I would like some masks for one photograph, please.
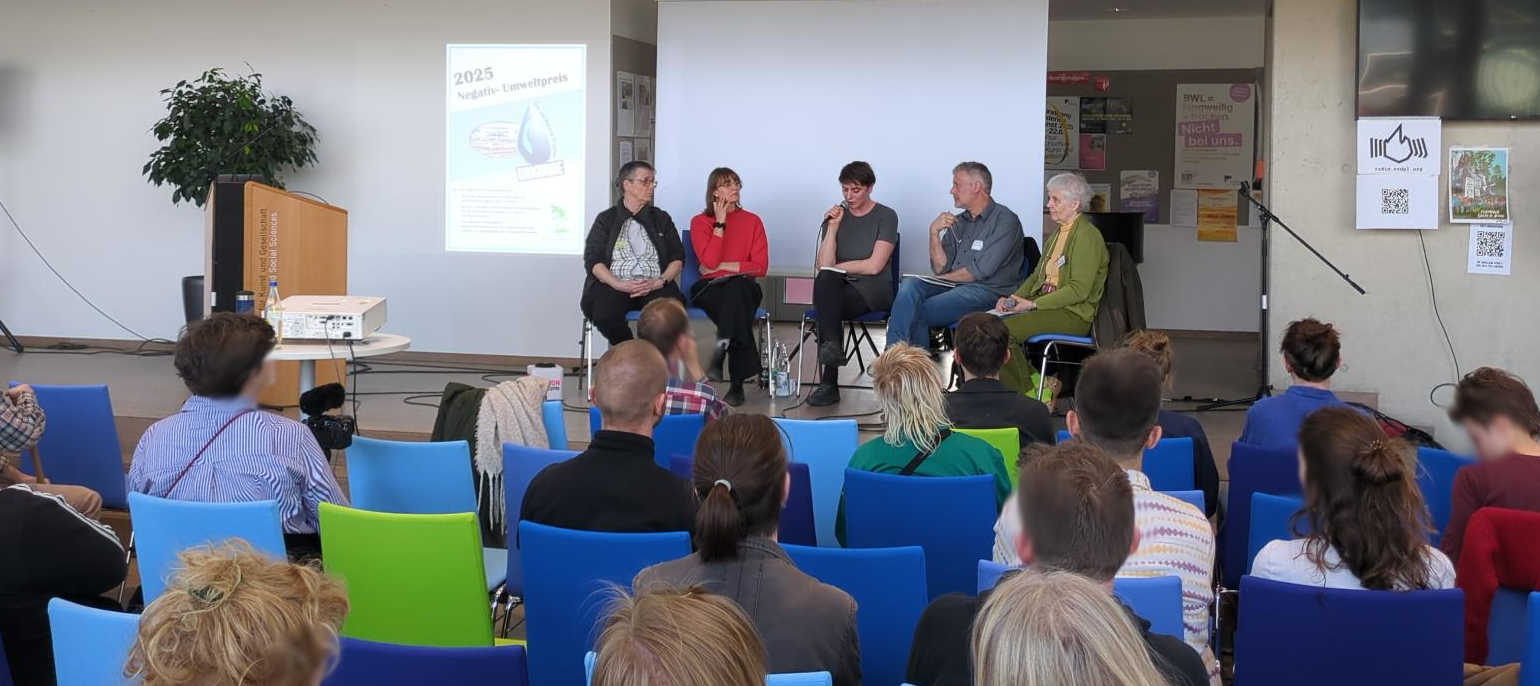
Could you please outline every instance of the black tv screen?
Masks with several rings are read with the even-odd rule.
[[[1434,116],[1457,120],[1523,119],[1540,118],[1540,0],[1359,0],[1357,84],[1357,116]]]

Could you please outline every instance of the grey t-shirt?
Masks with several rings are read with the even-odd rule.
[[[898,245],[898,219],[895,211],[877,202],[865,216],[856,216],[847,210],[840,224],[836,238],[836,262],[867,259],[871,256],[876,241],[881,240]],[[887,310],[893,298],[892,285],[892,259],[877,275],[847,275],[846,277],[872,310]]]

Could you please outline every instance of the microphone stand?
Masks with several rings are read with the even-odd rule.
[[[9,347],[19,354],[24,352],[24,348],[5,325],[2,319],[0,322],[0,334],[3,334]]]
[[[1242,180],[1239,185],[1239,192],[1256,210],[1260,219],[1261,237],[1261,252],[1258,367],[1259,379],[1256,394],[1248,398],[1236,400],[1219,400],[1199,407],[1194,410],[1199,412],[1234,406],[1246,406],[1271,395],[1272,388],[1269,382],[1269,329],[1268,325],[1269,305],[1269,235],[1267,230],[1270,223],[1275,223],[1344,281],[1360,295],[1367,294],[1364,289],[1276,215],[1264,204],[1250,195],[1250,184]]]

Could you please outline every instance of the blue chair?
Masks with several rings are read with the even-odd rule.
[[[1437,546],[1448,524],[1452,506],[1452,490],[1455,476],[1460,468],[1475,463],[1474,459],[1446,451],[1427,447],[1419,447],[1417,451],[1419,467],[1418,474],[1418,484],[1431,514],[1435,531],[1430,538],[1430,544]]]
[[[585,682],[581,663],[584,653],[591,649],[601,624],[607,584],[628,588],[637,573],[647,566],[689,555],[691,549],[688,532],[632,534],[566,530],[526,521],[518,523],[520,546],[527,554],[522,556],[527,641],[533,648],[529,656],[530,682],[544,686],[579,686]]]
[[[917,545],[925,550],[929,597],[934,598],[948,592],[967,592],[975,587],[976,561],[992,556],[993,528],[997,515],[994,475],[951,477],[904,476],[847,469],[845,473],[846,545],[852,548],[881,548]]]
[[[1300,493],[1297,455],[1292,450],[1274,450],[1235,441],[1227,468],[1230,480],[1225,519],[1220,532],[1219,547],[1223,584],[1233,589],[1249,565],[1247,552],[1249,541],[1251,496],[1256,492],[1279,495]]]
[[[566,450],[568,446],[568,437],[565,419],[563,401],[557,400],[547,400],[542,403],[542,422],[546,432],[550,449],[557,450]]]
[[[1044,387],[1043,382],[1046,378],[1049,365],[1053,364],[1073,366],[1079,366],[1080,362],[1069,362],[1055,357],[1055,352],[1065,348],[1089,351],[1088,355],[1096,351],[1096,342],[1089,336],[1078,336],[1050,333],[1033,336],[1026,341],[1026,347],[1043,345],[1042,355],[1039,372],[1039,383],[1035,394],[1040,401],[1044,395]]]
[[[139,493],[129,493],[128,500],[144,600],[147,605],[164,593],[167,579],[177,564],[179,552],[191,547],[220,542],[230,538],[244,539],[256,550],[281,561],[287,557],[278,502],[274,500],[232,503],[212,503],[170,500]]]
[[[1530,591],[1503,587],[1498,587],[1493,595],[1488,624],[1488,651],[1483,664],[1498,665],[1519,662],[1523,659],[1529,641],[1527,627],[1531,621],[1529,609]]]
[[[1156,447],[1145,451],[1142,460],[1141,469],[1149,479],[1152,490],[1165,491],[1190,490],[1196,488],[1194,473],[1194,445],[1192,437],[1164,438],[1158,441]]]
[[[789,463],[788,468],[791,481],[788,499],[780,514],[778,529],[778,542],[802,545],[816,545],[808,469],[808,465],[799,463]],[[692,480],[693,460],[692,456],[674,455],[670,462],[670,471],[688,481]]]
[[[844,321],[845,328],[842,347],[846,352],[842,365],[848,363],[852,357],[856,358],[861,373],[865,374],[867,369],[861,347],[864,342],[874,359],[880,354],[867,324],[885,322],[891,314],[886,310],[875,310]],[[798,389],[803,385],[803,355],[808,339],[816,331],[808,326],[817,320],[817,309],[807,308],[799,324],[798,346],[796,351],[798,376],[797,381]],[[901,236],[897,236],[887,265],[890,275],[892,293],[897,293],[901,277],[900,260]],[[818,369],[821,375],[821,365],[816,365]]]
[[[1200,513],[1205,512],[1205,505],[1206,503],[1203,491],[1199,490],[1173,490],[1171,491],[1161,491],[1166,494],[1178,498],[1195,506]]]
[[[1532,592],[1528,594],[1527,603],[1528,609],[1524,642],[1520,662],[1519,686],[1540,686],[1540,593]]]
[[[1118,577],[1114,579],[1114,593],[1141,617],[1151,622],[1151,632],[1184,638],[1182,591],[1180,579],[1175,576],[1164,575],[1151,577]],[[979,560],[977,564],[977,591],[981,593],[994,587],[1009,568],[1005,565],[988,560]]]
[[[57,483],[85,486],[99,493],[104,507],[122,509],[128,505],[123,457],[107,385],[33,385],[40,406],[47,415],[47,429],[38,444],[47,478]],[[32,475],[32,460],[29,450],[17,462],[18,469]]]
[[[576,455],[577,451],[561,450],[547,450],[508,443],[503,444],[503,481],[508,527],[511,532],[517,532],[523,499],[531,480],[547,466],[567,460]],[[519,537],[515,535],[509,538],[505,566],[505,590],[510,596],[519,597],[523,596],[523,567],[520,559],[521,549]]]
[[[927,603],[926,563],[924,551],[916,546],[889,548],[846,549],[785,545],[785,550],[800,570],[851,595],[857,604],[858,637],[861,650],[863,682],[871,684],[896,684],[904,678],[914,631]]]
[[[1297,537],[1289,525],[1292,517],[1303,508],[1302,497],[1293,495],[1275,495],[1259,492],[1253,492],[1251,501],[1246,570],[1251,573],[1252,565],[1261,549],[1273,540],[1291,540]]]
[[[136,637],[140,615],[99,609],[77,604],[60,598],[49,600],[47,608],[58,686],[98,686],[132,683],[123,676],[123,668]]]
[[[858,423],[852,419],[826,420],[803,420],[776,418],[775,422],[782,431],[790,460],[795,463],[804,463],[808,465],[811,482],[812,505],[816,524],[816,539],[825,547],[835,547],[839,545],[835,536],[835,524],[840,497],[843,491],[845,469],[859,444]]]
[[[695,445],[705,426],[705,414],[687,414],[665,415],[654,428],[653,434],[655,463],[666,469],[671,468],[671,458],[676,455],[693,456]],[[591,405],[589,411],[590,436],[596,435],[602,424],[601,414],[597,405]]]
[[[509,686],[525,686],[529,685],[525,647],[517,645],[486,647],[435,647],[402,645],[376,642],[342,636],[340,658],[335,669],[322,681],[323,686],[377,686],[383,684],[505,684]]]
[[[1366,683],[1447,685],[1461,683],[1463,670],[1463,592],[1458,589],[1402,592],[1330,589],[1284,583],[1247,576],[1240,579],[1240,604],[1235,647],[1235,683],[1239,686]]]
[[[828,672],[816,672],[772,674],[766,676],[766,686],[832,686],[832,675]],[[596,665],[597,657],[596,652],[590,651],[585,655],[584,662],[587,684],[592,684],[593,672]]]

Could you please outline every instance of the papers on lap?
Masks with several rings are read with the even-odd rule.
[[[912,277],[933,285],[949,288],[956,287],[960,283],[931,275],[919,274],[903,274],[905,278]]]

